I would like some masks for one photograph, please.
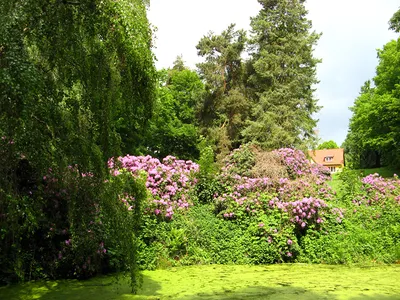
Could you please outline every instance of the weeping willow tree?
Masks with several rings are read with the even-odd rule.
[[[107,160],[121,152],[134,151],[151,115],[155,88],[155,71],[151,49],[151,33],[146,15],[146,0],[42,0],[10,0],[0,2],[0,224],[2,229],[0,237],[0,281],[35,278],[43,274],[50,277],[69,276],[90,276],[101,270],[108,259],[107,265],[118,265],[130,269],[135,289],[135,239],[126,226],[138,227],[141,205],[146,193],[140,184],[128,178],[108,178]],[[134,209],[129,212],[119,203],[122,190],[136,195]],[[124,253],[126,258],[122,264],[117,253]],[[106,251],[107,242],[115,251]]]

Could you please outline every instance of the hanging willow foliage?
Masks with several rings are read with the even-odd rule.
[[[124,216],[128,213],[134,220],[139,220],[139,209],[146,196],[140,188],[140,184],[129,179],[108,181],[107,159],[124,151],[134,151],[151,115],[154,98],[156,76],[151,49],[151,33],[146,15],[146,0],[43,0],[10,0],[0,2],[0,135],[2,139],[0,165],[0,228],[5,228],[0,237],[0,268],[2,272],[0,281],[38,277],[37,273],[58,278],[60,273],[70,276],[90,275],[100,270],[101,262],[89,273],[87,263],[77,263],[86,259],[104,239],[130,257],[134,257],[134,238],[129,238],[129,242],[119,243],[119,238],[127,238],[124,230],[128,224]],[[53,264],[44,263],[57,251],[61,251],[57,225],[68,227],[67,237],[74,242],[69,258],[70,270],[63,258]],[[137,209],[129,212],[124,208],[116,208],[119,204],[119,194],[123,191],[136,193]],[[96,214],[95,206],[104,211],[103,217],[114,218],[111,212],[120,214],[113,220],[105,219],[103,229],[94,232],[88,227]],[[54,235],[49,244],[25,246],[27,240],[34,244],[44,236],[50,237]],[[129,259],[128,266],[122,266],[134,271],[134,259]],[[48,190],[65,192],[52,194]],[[39,252],[46,247],[52,250]],[[92,254],[90,265],[95,260]]]

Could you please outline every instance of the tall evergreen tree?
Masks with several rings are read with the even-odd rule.
[[[313,57],[313,47],[321,35],[311,31],[312,23],[306,18],[307,12],[304,6],[304,0],[259,0],[262,7],[258,15],[251,20],[252,36],[250,41],[251,57],[248,67],[248,86],[254,102],[252,119],[244,131],[245,140],[259,143],[267,148],[290,147],[303,145],[314,136],[313,130],[316,124],[313,114],[319,110],[316,100],[313,95],[313,85],[317,83],[316,74],[316,66],[320,61]]]
[[[207,94],[200,109],[200,117],[204,134],[215,143],[217,152],[223,155],[230,151],[232,147],[237,147],[241,139],[241,131],[248,114],[249,106],[248,100],[246,96],[243,81],[243,70],[244,72],[242,57],[246,44],[246,33],[242,30],[236,30],[233,23],[228,28],[219,35],[217,35],[211,32],[200,40],[197,46],[199,56],[206,58],[204,62],[197,65],[200,74],[206,84]]]

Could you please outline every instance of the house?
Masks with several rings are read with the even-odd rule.
[[[325,166],[328,167],[331,173],[334,173],[342,170],[344,166],[344,149],[340,148],[341,149],[333,149],[313,150],[309,150],[308,153],[311,159],[311,161]]]

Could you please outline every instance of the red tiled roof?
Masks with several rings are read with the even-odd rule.
[[[314,150],[309,150],[308,153],[314,162],[327,166],[332,165],[344,165],[344,149],[340,148],[338,149],[334,149]],[[325,161],[326,156],[327,157],[332,157],[332,161]]]

